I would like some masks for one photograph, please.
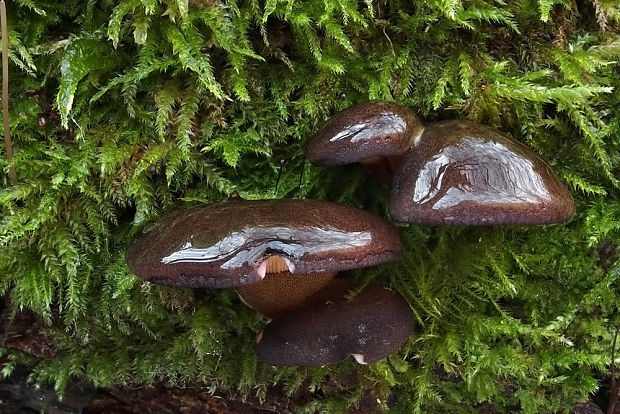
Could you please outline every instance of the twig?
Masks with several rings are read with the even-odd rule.
[[[299,179],[299,184],[297,190],[298,194],[300,190],[301,190],[303,182],[304,173],[306,161],[305,156],[302,163],[302,167]]]
[[[8,34],[7,25],[6,6],[4,0],[0,0],[0,20],[2,39],[2,105],[3,119],[4,137],[6,149],[7,162],[11,163],[13,156],[13,148],[10,134],[9,115],[9,93],[8,89],[9,85],[8,72]],[[18,179],[15,168],[11,165],[9,167],[9,177],[12,184],[15,185],[18,183]]]
[[[283,167],[286,163],[286,159],[282,158],[279,161],[279,169],[275,187],[275,194],[277,198],[278,188],[278,187],[282,172],[283,168]]]
[[[395,57],[396,56],[392,41],[391,40],[385,29],[385,26],[383,26],[382,30],[384,35],[387,39],[390,45],[392,55]]]

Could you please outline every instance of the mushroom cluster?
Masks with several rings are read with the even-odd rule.
[[[374,288],[367,288],[350,301],[343,298],[352,287],[333,277],[337,272],[370,266],[394,260],[399,257],[402,248],[400,234],[390,223],[365,211],[331,202],[304,200],[275,200],[253,201],[232,198],[225,202],[174,211],[154,225],[149,227],[133,241],[128,251],[128,263],[132,272],[147,281],[170,286],[200,288],[236,288],[244,301],[258,312],[274,321],[268,325],[257,346],[259,358],[278,365],[321,365],[341,360],[352,354],[363,363],[384,357],[401,347],[413,330],[413,319],[410,307],[395,292]],[[291,325],[306,326],[309,320],[322,321],[318,329],[323,331],[312,340],[302,340],[304,346],[293,351],[290,346],[296,342],[289,339]],[[350,326],[387,326],[387,317],[395,324],[388,339],[382,341],[368,332],[360,332],[357,337],[349,332]],[[327,352],[321,338],[330,337],[334,348]],[[315,307],[307,306],[308,301],[323,304]],[[364,347],[354,345],[364,342]]]
[[[227,202],[174,211],[135,239],[128,251],[129,268],[138,276],[150,282],[181,287],[236,288],[243,301],[271,321],[259,335],[256,346],[258,358],[274,365],[320,366],[341,361],[351,355],[361,364],[371,363],[392,353],[404,344],[415,327],[410,306],[395,292],[382,286],[370,286],[349,298],[350,291],[359,290],[352,282],[334,277],[338,272],[396,260],[401,252],[401,236],[391,224],[362,210],[324,201],[298,200],[247,201],[232,196]],[[392,102],[377,101],[357,105],[334,116],[307,144],[306,153],[311,162],[321,165],[338,165],[360,162],[386,184],[391,183],[390,212],[396,220],[426,225],[446,225],[546,224],[570,219],[575,210],[573,199],[549,166],[526,147],[494,129],[464,121],[440,122],[424,127],[418,117],[407,108]]]
[[[440,122],[423,127],[419,119],[407,108],[392,102],[377,101],[357,105],[337,114],[309,140],[306,149],[308,160],[319,165],[338,165],[361,161],[385,183],[391,183],[390,213],[396,220],[425,225],[448,225],[546,224],[567,220],[574,214],[575,208],[572,197],[549,166],[525,146],[494,129],[466,121],[454,121]]]

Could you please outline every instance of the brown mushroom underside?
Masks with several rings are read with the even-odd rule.
[[[325,287],[334,277],[334,273],[324,273],[312,275],[294,275],[290,273],[285,263],[277,256],[273,256],[268,259],[266,276],[260,281],[254,284],[237,288],[237,292],[246,304],[261,314],[271,319],[275,318],[296,307]]]
[[[543,224],[564,221],[571,217],[575,210],[573,199],[549,166],[526,147],[492,128],[463,121],[448,121],[427,126],[415,148],[404,160],[394,178],[390,203],[391,214],[395,220],[426,225],[446,225]]]
[[[328,123],[309,140],[306,149],[307,158],[314,164],[332,166],[358,162],[376,157],[389,157],[401,155],[409,150],[413,142],[422,134],[423,127],[417,116],[409,109],[394,102],[374,101],[353,106],[333,116]]]
[[[405,343],[414,329],[413,315],[409,306],[404,299],[393,290],[378,286],[369,286],[351,300],[344,299],[342,282],[336,279],[337,298],[327,287],[325,293],[320,292],[301,307],[276,319],[267,325],[260,336],[255,348],[258,357],[261,361],[274,365],[306,366],[317,367],[341,361],[352,354],[358,362],[366,364],[374,362],[393,353]],[[325,299],[319,301],[320,296]]]
[[[233,287],[256,283],[266,274],[266,260],[272,256],[279,256],[287,263],[292,274],[305,274],[330,273],[373,265],[397,259],[401,250],[400,236],[396,229],[384,220],[362,210],[330,202],[303,200],[281,200],[259,201],[232,200],[221,203],[178,210],[170,214],[135,239],[128,251],[128,263],[132,272],[150,282],[181,287]]]

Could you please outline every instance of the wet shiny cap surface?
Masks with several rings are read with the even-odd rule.
[[[447,225],[544,224],[565,221],[574,214],[575,208],[572,197],[549,166],[526,147],[500,132],[488,127],[464,121],[448,121],[427,126],[414,150],[405,159],[394,177],[390,203],[391,214],[395,220],[426,225]]]
[[[128,250],[128,264],[133,273],[150,282],[181,287],[208,287],[221,288],[247,285],[260,281],[265,275],[267,258],[277,255],[286,263],[293,274],[305,274],[329,273],[375,265],[396,259],[401,253],[400,235],[394,227],[384,220],[362,210],[330,202],[303,200],[283,200],[261,201],[230,200],[221,203],[174,211],[136,238]]]
[[[413,141],[421,134],[423,127],[419,119],[411,110],[394,102],[374,101],[357,105],[347,109],[333,116],[328,123],[309,140],[306,147],[306,156],[313,163],[320,165],[340,165],[358,162],[369,158],[395,156],[405,153],[411,146]]]
[[[318,301],[316,296],[307,304],[273,321],[266,326],[255,347],[258,358],[262,361],[274,365],[306,366],[317,367],[342,361],[351,355],[360,363],[366,364],[374,362],[391,354],[400,348],[407,340],[413,331],[414,323],[412,311],[404,299],[393,290],[379,286],[370,286],[349,301],[344,297],[341,286],[337,286],[341,293],[335,299],[333,293],[326,292],[324,300]]]

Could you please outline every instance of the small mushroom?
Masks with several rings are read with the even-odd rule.
[[[374,265],[396,259],[401,251],[400,236],[396,229],[384,220],[362,210],[330,202],[302,200],[247,201],[239,199],[232,199],[225,202],[175,211],[137,237],[128,250],[128,263],[132,272],[150,282],[181,287],[208,287],[219,288],[243,286],[258,282],[267,274],[269,257],[279,257],[293,275],[312,275],[335,272]]]
[[[374,101],[356,105],[341,112],[332,117],[328,123],[310,139],[306,147],[306,155],[313,164],[332,166],[360,162],[386,184],[391,181],[392,172],[422,133],[423,127],[419,119],[411,110],[394,102],[378,101]]]
[[[351,355],[361,364],[372,363],[393,353],[405,343],[414,329],[414,322],[412,312],[406,301],[393,290],[379,286],[370,286],[348,301],[344,296],[351,286],[336,278],[334,282],[298,308],[269,323],[259,336],[255,349],[259,360],[274,365],[287,365],[317,367],[339,362]]]
[[[391,214],[396,220],[426,225],[446,225],[544,224],[567,220],[574,214],[575,208],[572,197],[549,166],[526,147],[492,128],[464,121],[447,121],[427,126],[414,150],[405,158],[394,177],[390,203]]]

